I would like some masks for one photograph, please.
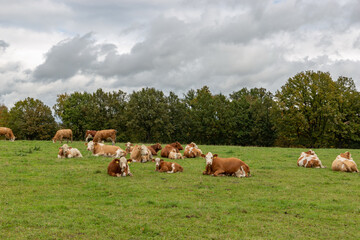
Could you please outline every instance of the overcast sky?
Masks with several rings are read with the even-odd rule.
[[[197,89],[207,84],[213,93],[229,94],[242,88],[263,87],[273,92],[279,89],[289,78],[302,71],[311,70],[329,71],[334,80],[340,75],[353,78],[359,88],[360,85],[360,3],[356,0],[323,0],[319,1],[307,0],[224,0],[218,1],[202,0],[74,0],[0,0],[0,103],[12,107],[14,103],[27,97],[38,98],[51,107],[55,104],[57,94],[78,91],[92,92],[99,88],[108,91],[120,89],[128,93],[146,87],[154,87],[167,93],[174,90],[180,97],[190,89]]]

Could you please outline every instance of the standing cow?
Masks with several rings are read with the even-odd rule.
[[[11,141],[14,141],[15,139],[15,137],[11,129],[6,127],[0,127],[0,136],[3,135],[5,136],[5,140],[8,139]]]
[[[202,173],[205,175],[222,176],[224,175],[231,176],[235,175],[237,177],[250,177],[250,169],[248,165],[239,159],[237,158],[219,158],[217,154],[214,154],[214,155],[210,152],[208,152],[207,155],[202,154],[201,156],[206,159],[206,168],[204,172]]]
[[[96,134],[97,131],[93,130],[86,130],[85,138],[86,138],[85,140],[87,143],[89,138],[94,138]]]
[[[56,144],[56,141],[60,140],[62,144],[62,140],[64,139],[67,139],[67,143],[70,139],[72,143],[73,138],[73,134],[71,129],[61,129],[59,130],[58,130],[52,140],[54,144],[55,142]]]
[[[116,133],[117,131],[113,129],[109,129],[107,130],[103,130],[97,131],[93,139],[93,142],[98,142],[98,143],[104,140],[105,141],[109,139],[112,141],[112,145],[115,145],[116,137]]]

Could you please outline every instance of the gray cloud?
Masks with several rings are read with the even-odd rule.
[[[9,47],[9,44],[4,41],[5,40],[0,40],[0,51],[3,50],[1,51],[5,51],[5,49]]]

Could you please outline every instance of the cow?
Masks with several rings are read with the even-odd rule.
[[[298,157],[297,165],[300,166],[307,168],[325,168],[325,166],[323,166],[320,160],[313,150],[310,149],[310,150],[306,152],[302,152],[299,158]]]
[[[141,145],[141,162],[142,162],[145,163],[143,162],[151,161],[153,158],[151,151],[144,145]]]
[[[127,142],[125,146],[127,147],[125,148],[126,154],[128,154],[132,152],[133,148],[133,144],[129,142]]]
[[[61,129],[57,131],[55,135],[52,139],[53,143],[56,143],[57,140],[60,140],[62,144],[62,140],[64,139],[67,139],[67,143],[70,139],[72,143],[73,138],[73,134],[71,129]]]
[[[97,131],[93,130],[86,130],[85,138],[86,138],[85,140],[87,143],[89,138],[94,138],[96,134]]]
[[[200,157],[202,153],[202,152],[194,142],[192,142],[186,146],[185,149],[184,153],[184,157],[189,158],[193,158]]]
[[[332,164],[332,169],[333,171],[352,172],[356,172],[358,173],[359,171],[356,164],[352,158],[350,153],[348,152],[344,152],[346,153],[342,153],[336,157]]]
[[[109,129],[107,130],[103,130],[97,131],[93,139],[93,142],[98,142],[98,143],[104,140],[111,139],[112,143],[112,145],[115,145],[116,137],[116,133],[117,131],[113,129]]]
[[[155,171],[161,172],[174,173],[179,172],[183,172],[183,167],[177,163],[170,162],[166,162],[162,159],[158,158],[155,159],[156,166]]]
[[[169,144],[164,147],[161,151],[161,157],[163,157],[168,158],[169,154],[172,149],[175,149],[177,153],[178,152],[180,151],[178,150],[183,150],[183,148],[179,142],[175,142],[170,144]]]
[[[175,149],[172,149],[169,154],[168,158],[171,159],[184,159],[181,153],[179,152],[177,153]]]
[[[124,157],[119,158],[121,159],[114,159],[109,163],[108,168],[108,175],[116,177],[120,177],[122,176],[124,177],[129,176],[133,176],[130,170],[127,159]]]
[[[250,171],[250,169],[248,165],[239,159],[234,157],[230,158],[221,158],[216,154],[213,155],[211,152],[208,152],[207,155],[202,154],[201,156],[206,159],[206,168],[202,175],[224,176],[222,175],[241,177],[249,177],[251,176]]]
[[[87,150],[92,151],[94,157],[95,156],[103,156],[110,157],[119,158],[126,155],[125,151],[120,148],[121,147],[116,146],[106,145],[104,144],[91,141],[87,143],[84,144],[87,145]]]
[[[149,146],[146,147],[151,151],[152,156],[153,155],[157,155],[157,152],[162,149],[162,145],[161,147],[160,143],[156,143],[156,144]]]
[[[73,158],[77,157],[81,158],[83,157],[80,151],[76,148],[69,147],[65,148],[61,147],[60,146],[58,154],[58,158]]]
[[[145,145],[135,145],[131,153],[130,158],[133,162],[146,162],[152,160],[152,155],[150,151]]]
[[[3,135],[5,136],[5,140],[8,139],[11,141],[15,141],[15,137],[16,138],[13,133],[11,129],[6,127],[0,127],[0,136]]]

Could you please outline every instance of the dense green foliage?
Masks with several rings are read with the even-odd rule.
[[[359,201],[360,187],[359,174],[338,172],[333,172],[330,167],[332,162],[338,154],[350,149],[315,149],[326,169],[308,169],[295,166],[297,159],[304,149],[286,148],[271,148],[198,145],[205,152],[210,151],[224,157],[239,157],[250,166],[252,177],[246,178],[202,176],[206,162],[201,158],[177,160],[184,168],[184,173],[169,174],[155,172],[155,163],[131,163],[130,167],[134,177],[118,178],[108,176],[106,170],[111,158],[91,156],[90,152],[86,151],[83,142],[74,142],[71,146],[78,148],[85,157],[81,159],[58,159],[57,154],[60,143],[54,144],[50,141],[0,141],[0,239],[181,239],[355,239],[360,239],[360,212]],[[360,150],[350,150],[355,161],[359,164]],[[124,143],[115,145],[124,147]]]
[[[161,90],[146,88],[127,94],[123,91],[105,92],[100,88],[95,93],[81,92],[59,94],[53,107],[55,115],[61,122],[59,127],[73,129],[74,139],[84,139],[85,130],[117,129],[117,141],[148,142],[168,142],[179,141],[184,143],[194,141],[200,144],[216,144],[251,146],[278,146],[287,147],[291,146],[322,147],[349,147],[356,148],[360,147],[360,94],[356,89],[354,82],[351,78],[339,77],[336,81],[332,79],[329,73],[308,71],[299,73],[289,79],[275,95],[263,88],[243,89],[233,92],[228,96],[221,94],[213,94],[206,85],[200,89],[188,91],[182,98],[171,91],[167,97]],[[5,106],[0,106],[0,126],[12,126],[17,139],[49,139],[53,132],[53,127],[37,129],[34,124],[44,125],[46,120],[54,126],[53,120],[44,118],[52,115],[48,110],[46,114],[40,114],[36,122],[33,115],[21,113],[20,108],[24,107],[33,108],[31,101],[25,100],[17,103],[9,112]],[[31,132],[26,131],[32,123]]]

